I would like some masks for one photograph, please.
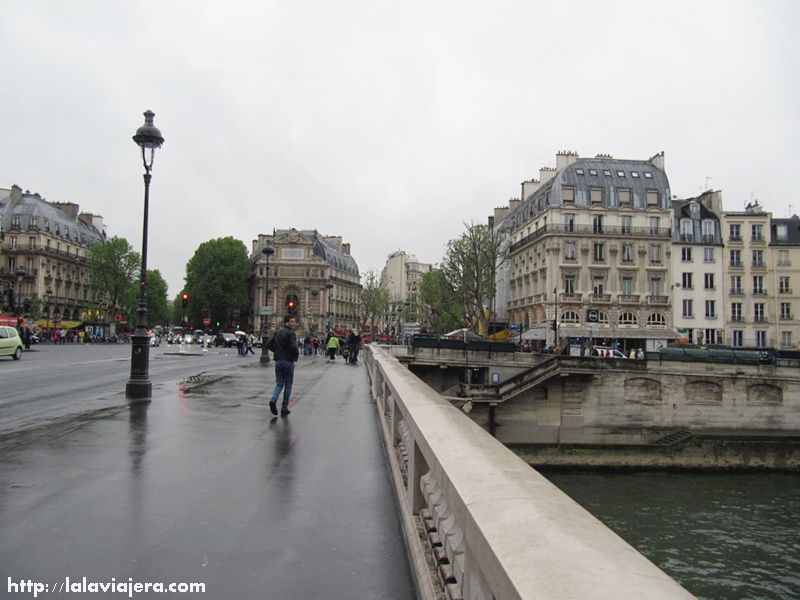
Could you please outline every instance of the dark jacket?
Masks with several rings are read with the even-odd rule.
[[[298,360],[299,352],[295,331],[287,327],[281,327],[275,335],[269,346],[274,352],[274,359],[295,362]]]

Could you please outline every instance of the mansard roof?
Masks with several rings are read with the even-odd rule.
[[[274,231],[273,239],[277,241],[279,237],[288,236],[292,234],[296,235],[300,239],[313,246],[313,253],[321,258],[328,264],[337,269],[359,275],[358,267],[356,261],[350,254],[346,253],[335,244],[321,235],[315,230],[311,231],[291,229],[283,229]],[[252,260],[256,260],[260,257],[256,253]]]
[[[670,209],[670,188],[666,173],[649,160],[628,160],[601,156],[593,158],[578,158],[572,163],[558,170],[552,178],[545,182],[529,196],[523,199],[519,206],[509,215],[517,226],[527,222],[532,216],[552,206],[559,206],[563,204],[563,187],[572,187],[574,191],[574,205],[587,207],[591,206],[591,188],[599,188],[604,189],[604,206],[616,206],[616,192],[620,189],[630,189],[632,198],[631,209],[647,209],[646,192],[652,190],[658,191],[660,208]]]
[[[35,230],[46,233],[52,237],[56,237],[86,246],[99,242],[104,242],[106,238],[105,234],[92,225],[62,209],[60,205],[48,202],[38,194],[24,192],[16,203],[12,202],[11,191],[6,189],[0,189],[0,221],[3,231],[9,231],[14,217],[19,217],[18,229],[22,232]],[[31,226],[34,217],[36,217],[36,227]]]

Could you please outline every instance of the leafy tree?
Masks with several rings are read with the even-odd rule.
[[[138,294],[138,280],[141,262],[139,254],[134,251],[126,239],[114,236],[103,243],[97,243],[90,246],[87,255],[91,293],[94,300],[92,308],[97,309],[101,302],[105,303],[109,314],[126,313],[130,324],[136,323],[135,305]]]
[[[389,293],[387,289],[381,286],[375,271],[371,269],[364,274],[360,297],[361,319],[361,329],[364,330],[367,323],[374,324],[388,312],[389,308]]]
[[[429,332],[442,333],[461,327],[464,313],[456,299],[454,292],[448,285],[440,268],[435,268],[423,275],[420,283],[419,300],[419,308],[422,320]]]
[[[500,236],[492,228],[485,225],[465,224],[466,230],[460,238],[448,241],[447,250],[441,268],[445,285],[455,301],[462,309],[470,324],[482,334],[487,332],[487,322],[493,311],[496,283],[495,277],[498,267],[505,261],[505,254]]]
[[[148,313],[147,318],[149,327],[161,324],[168,324],[170,317],[170,311],[167,304],[167,284],[158,270],[148,270],[147,275],[147,307]]]
[[[249,314],[250,310],[247,291],[247,281],[251,274],[252,266],[244,243],[230,236],[211,240],[201,244],[187,264],[184,289],[189,295],[188,314],[190,323],[198,324],[202,322],[204,309],[208,311],[208,316],[212,322],[218,321],[229,327],[233,324],[241,324],[237,320],[241,314]]]

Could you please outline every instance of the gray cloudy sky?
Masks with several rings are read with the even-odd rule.
[[[800,3],[793,1],[538,1],[444,2],[433,0],[273,1],[1,0],[0,51],[4,88],[0,103],[6,121],[0,155],[0,188],[17,184],[52,201],[70,201],[104,217],[110,235],[125,237],[138,251],[141,246],[143,171],[132,136],[150,108],[167,142],[157,154],[152,185],[148,265],[168,280],[170,298],[181,291],[185,264],[202,241],[232,235],[248,245],[259,234],[278,228],[315,228],[350,242],[361,272],[382,267],[388,254],[402,248],[427,262],[440,262],[446,242],[462,233],[465,221],[483,222],[494,208],[519,195],[521,181],[537,176],[540,166],[554,166],[557,150],[572,150],[585,157],[607,152],[618,158],[646,159],[663,149],[673,194],[688,198],[709,186],[723,191],[725,209],[737,210],[754,197],[780,218],[800,210],[791,182],[796,181],[800,99]]]

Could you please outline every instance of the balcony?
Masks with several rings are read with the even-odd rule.
[[[681,234],[680,237],[680,242],[686,242],[690,243],[694,241],[694,237],[693,234]]]
[[[744,318],[740,315],[732,315],[730,320],[733,322],[739,323],[743,323],[744,322]]]
[[[639,304],[640,300],[640,296],[638,294],[634,295],[630,294],[622,294],[618,296],[618,300],[620,304]]]
[[[779,289],[779,294],[792,294],[792,289],[790,288],[782,288],[784,289]]]
[[[762,269],[766,269],[766,263],[763,261],[753,261],[752,266],[752,268],[757,269],[755,268]]]
[[[589,296],[589,301],[595,303],[611,303],[611,294],[597,293],[590,293]]]
[[[731,288],[729,292],[730,295],[743,295],[743,289],[741,288]]]
[[[754,323],[766,323],[767,321],[767,317],[762,315],[756,315],[754,318]]]
[[[732,261],[729,263],[729,267],[732,268],[743,268],[744,264],[740,261]]]
[[[649,305],[669,305],[669,297],[662,295],[650,295],[647,297]]]
[[[707,244],[711,244],[719,242],[718,241],[716,236],[712,234],[705,234],[703,235],[702,236],[702,242]]]
[[[582,298],[582,293],[562,293],[560,296],[560,301],[564,303],[577,303],[581,302]]]
[[[595,225],[555,224],[547,224],[511,245],[509,251],[512,254],[546,235],[561,234],[613,237],[641,237],[667,239],[671,238],[672,234],[671,228],[632,227],[610,226],[595,227]]]

